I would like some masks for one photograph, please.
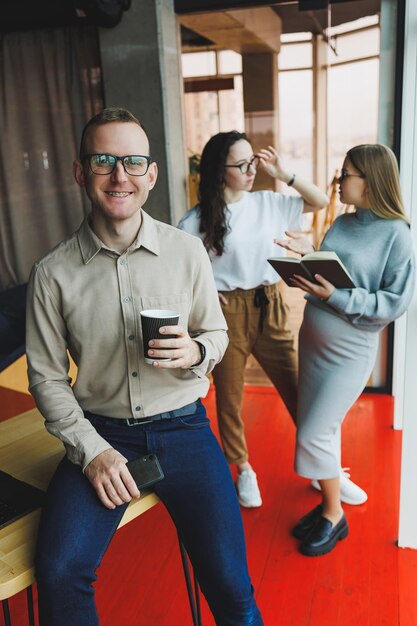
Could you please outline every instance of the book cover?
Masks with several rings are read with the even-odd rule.
[[[268,258],[268,261],[285,282],[290,286],[294,286],[288,280],[297,274],[315,283],[314,275],[319,274],[329,281],[337,288],[351,288],[355,286],[351,276],[336,253],[328,251],[321,252],[317,251],[299,258],[289,257],[284,257]]]

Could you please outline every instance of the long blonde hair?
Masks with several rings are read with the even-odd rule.
[[[397,160],[392,150],[383,144],[363,144],[352,148],[345,154],[352,164],[364,177],[367,183],[367,191],[371,211],[379,217],[385,219],[402,219],[409,224],[409,219],[405,212],[400,184],[399,170]]]

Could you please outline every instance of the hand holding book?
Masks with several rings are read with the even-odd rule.
[[[291,286],[300,288],[302,290],[315,296],[320,299],[326,301],[331,295],[335,290],[335,286],[331,283],[318,274],[314,274],[314,283],[296,274],[290,280]]]
[[[286,233],[291,239],[288,241],[274,240],[280,245],[292,251],[304,254],[301,258],[283,257],[269,258],[268,261],[286,283],[290,286],[297,286],[320,297],[324,296],[315,293],[316,289],[311,289],[316,285],[322,285],[328,292],[330,287],[339,288],[351,288],[355,286],[351,276],[336,253],[332,251],[325,251],[311,252],[313,246],[305,236]],[[303,280],[293,280],[295,276],[299,277]],[[320,276],[324,281],[317,279],[316,275]],[[327,298],[333,290],[332,288]],[[308,254],[304,253],[308,250]]]

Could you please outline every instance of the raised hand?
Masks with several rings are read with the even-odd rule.
[[[282,181],[287,182],[291,178],[291,174],[286,171],[283,167],[282,162],[277,152],[273,146],[268,146],[268,148],[264,148],[260,150],[257,154],[260,160],[260,167],[266,171],[269,175]]]
[[[269,147],[260,149],[256,156],[260,159],[259,167],[265,171],[271,176],[278,179],[285,184],[291,183],[294,190],[303,198],[304,202],[303,213],[314,212],[329,205],[329,198],[317,186],[312,183],[307,181],[293,172],[284,168],[283,164],[279,155],[273,146],[267,146]]]
[[[298,233],[293,233],[286,231],[285,233],[289,239],[286,240],[274,239],[274,243],[288,250],[302,255],[314,252],[314,247],[310,241],[305,235]]]

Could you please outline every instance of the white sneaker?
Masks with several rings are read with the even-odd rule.
[[[342,502],[352,505],[362,505],[368,498],[367,493],[352,481],[350,479],[350,474],[345,471],[351,468],[341,468],[340,481],[340,498]],[[320,491],[321,489],[319,482],[314,479],[311,483],[314,488]]]
[[[258,486],[256,474],[252,469],[247,469],[238,474],[236,482],[236,488],[239,502],[241,506],[249,508],[260,507],[262,504],[261,494]]]

